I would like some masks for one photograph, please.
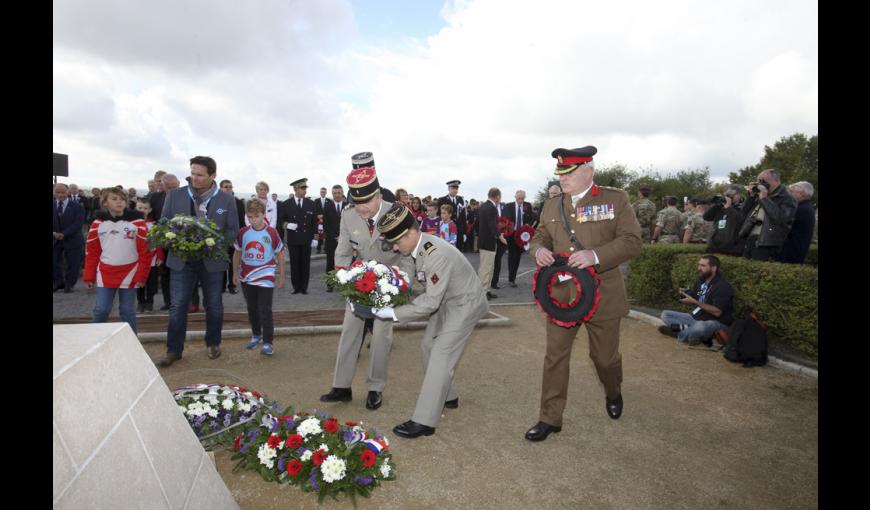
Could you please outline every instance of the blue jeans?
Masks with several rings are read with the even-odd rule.
[[[205,338],[207,347],[220,345],[223,319],[222,288],[224,271],[210,272],[206,270],[202,262],[190,262],[181,270],[170,270],[170,290],[171,296],[170,315],[167,336],[167,351],[176,354],[181,355],[183,351],[187,328],[187,317],[194,287],[198,277],[203,293],[203,304],[206,308],[206,329]]]
[[[116,292],[119,296],[119,311],[121,319],[129,324],[135,334],[137,331],[135,307],[136,293],[136,288],[115,288],[95,287],[96,293],[96,303],[93,312],[93,323],[105,323],[112,309]]]
[[[668,310],[664,310],[661,315],[661,319],[667,325],[672,327],[677,326],[681,326],[677,339],[678,342],[686,342],[690,339],[705,340],[711,339],[715,332],[724,327],[721,323],[715,320],[699,321],[693,318],[690,314],[672,311]]]

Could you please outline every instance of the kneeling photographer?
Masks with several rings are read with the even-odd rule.
[[[714,255],[703,255],[698,262],[698,280],[693,289],[680,289],[681,303],[696,306],[690,314],[665,309],[660,316],[665,325],[658,330],[665,335],[676,336],[679,343],[687,342],[691,346],[703,343],[709,347],[713,346],[713,335],[721,328],[732,324],[733,297],[734,293],[733,289],[720,273],[720,260]]]
[[[757,182],[747,186],[749,196],[742,208],[744,222],[739,234],[739,239],[745,239],[744,257],[752,260],[767,261],[772,260],[780,252],[793,223],[797,206],[796,202],[781,183],[781,177],[778,171],[770,168],[760,173]]]
[[[737,237],[743,224],[744,218],[741,209],[743,202],[742,187],[731,183],[722,195],[712,197],[711,204],[703,214],[703,219],[713,223],[713,233],[708,241],[706,249],[711,253],[720,253],[737,256],[742,256],[745,242]]]

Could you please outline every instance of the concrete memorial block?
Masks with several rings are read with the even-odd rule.
[[[118,508],[239,509],[237,504],[175,403],[171,393],[135,335],[126,323],[106,323],[56,326],[53,329],[53,499],[55,508],[84,509]]]

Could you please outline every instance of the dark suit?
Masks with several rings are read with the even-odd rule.
[[[464,243],[464,232],[466,221],[464,212],[465,204],[463,197],[457,195],[455,198],[455,203],[451,200],[449,195],[438,198],[439,218],[441,205],[449,204],[454,208],[451,217],[453,222],[456,224],[458,233],[456,247],[461,251],[463,251]]]
[[[466,209],[466,232],[468,232],[470,226],[471,232],[467,234],[466,247],[465,252],[473,251],[474,247],[474,239],[477,234],[478,226],[478,209],[473,210],[469,209]]]
[[[491,287],[497,287],[500,276],[501,263],[503,255],[508,248],[508,246],[498,241],[496,243],[496,250],[493,274],[491,282]],[[499,216],[504,216],[504,205],[500,203],[497,211],[496,222]],[[496,229],[495,234],[497,239],[499,235],[498,229]],[[510,243],[510,239],[505,238],[509,245]]]
[[[302,208],[298,206],[296,197],[292,197],[281,203],[278,213],[278,223],[284,231],[286,245],[290,254],[291,272],[291,283],[295,291],[307,291],[310,275],[311,246],[316,230],[315,202],[307,198],[302,198]],[[286,227],[285,223],[293,223],[297,225],[295,230]]]
[[[513,222],[517,229],[524,225],[530,225],[534,223],[534,217],[531,209],[531,205],[527,202],[523,202],[522,213],[522,218],[517,218],[517,211],[516,202],[512,202],[505,205],[503,209],[503,215]],[[512,238],[508,238],[508,258],[509,282],[515,282],[522,255],[524,250],[517,245]],[[521,224],[516,221],[521,220]]]
[[[65,236],[62,240],[53,239],[53,286],[57,288],[63,286],[71,290],[77,281],[82,264],[84,241],[82,230],[85,222],[85,210],[83,206],[68,198],[62,214],[58,214],[57,201],[53,199],[53,232],[59,232]],[[64,275],[61,266],[61,256],[66,259],[66,275]]]
[[[158,219],[162,217],[162,211],[164,204],[166,196],[166,191],[161,191],[159,192],[155,192],[150,195],[149,200],[150,204],[152,208],[152,213],[153,217]]]
[[[317,227],[320,223],[321,225],[320,220],[316,220],[318,215],[323,215],[326,208],[331,206],[334,207],[331,199],[324,197],[319,197],[319,195],[316,199],[312,199],[315,205],[315,236],[317,233]],[[317,249],[318,253],[322,250],[324,244],[324,240],[318,239]],[[325,201],[325,204],[321,203]]]
[[[498,240],[499,234],[497,228],[497,224],[498,212],[495,206],[488,200],[478,208],[479,235],[478,248],[481,250],[496,251],[497,245],[501,244]]]
[[[243,200],[235,197],[234,198],[238,215],[238,218],[240,229],[245,225],[245,218],[246,214],[245,209],[245,204]],[[235,289],[235,285],[233,283],[233,264],[230,264],[224,276],[223,288],[230,289]],[[228,251],[231,261],[235,251],[233,243],[231,243]]]
[[[325,237],[325,250],[327,258],[325,272],[329,272],[335,268],[334,259],[340,233],[340,228],[341,214],[336,208],[336,203],[331,200],[327,202],[327,207],[322,211]],[[340,202],[341,211],[347,206],[347,202]]]

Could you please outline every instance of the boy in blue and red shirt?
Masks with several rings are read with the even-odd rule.
[[[285,279],[284,246],[280,236],[275,228],[267,224],[265,216],[266,211],[263,203],[258,200],[251,200],[246,203],[245,209],[250,225],[241,229],[234,244],[233,267],[233,283],[238,286],[240,282],[247,305],[249,319],[252,329],[252,339],[245,347],[253,350],[262,339],[264,343],[260,354],[272,355],[274,330],[272,314],[273,288],[283,288]],[[277,279],[275,274],[276,266],[278,270]]]

